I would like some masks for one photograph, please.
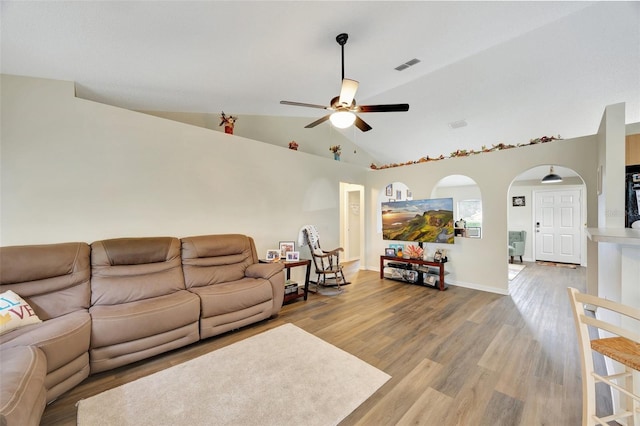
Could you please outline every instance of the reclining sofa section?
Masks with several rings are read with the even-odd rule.
[[[0,295],[10,289],[23,299],[42,322],[23,326],[0,334],[0,425],[37,425],[47,404],[91,375],[137,361],[277,315],[282,306],[284,291],[283,264],[259,264],[253,238],[238,234],[187,237],[180,240],[173,237],[127,238],[98,241],[91,244],[77,243],[0,247]]]

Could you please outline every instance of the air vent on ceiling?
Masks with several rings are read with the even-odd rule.
[[[467,123],[465,119],[461,119],[463,120],[459,120],[452,122],[451,122],[447,125],[452,129],[456,129],[467,126],[468,123]]]
[[[395,66],[395,70],[400,71],[404,70],[420,62],[420,60],[416,58],[414,58],[396,67]]]

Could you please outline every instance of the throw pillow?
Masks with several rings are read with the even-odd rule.
[[[0,335],[14,329],[28,325],[42,322],[35,313],[29,304],[13,291],[9,290],[0,294]]]

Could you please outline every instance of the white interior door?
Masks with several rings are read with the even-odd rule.
[[[360,191],[348,191],[348,196],[347,229],[348,252],[346,258],[350,260],[358,260],[360,257],[361,246],[360,248],[360,240],[361,216],[360,212],[361,208],[360,201]]]
[[[581,202],[580,198],[581,192],[578,188],[569,190],[539,191],[535,193],[535,259],[545,261],[581,264]]]
[[[341,199],[341,210],[340,245],[345,250],[344,255],[341,255],[341,260],[347,261],[364,260],[364,186],[355,184],[340,183]]]

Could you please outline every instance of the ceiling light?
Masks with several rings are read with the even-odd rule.
[[[541,183],[545,184],[548,183],[558,183],[563,181],[562,177],[554,173],[553,166],[550,166],[550,170],[549,174],[543,177],[541,181]]]
[[[356,115],[349,111],[338,111],[331,114],[330,119],[331,123],[336,127],[342,129],[347,128],[355,123]]]

